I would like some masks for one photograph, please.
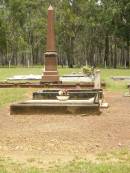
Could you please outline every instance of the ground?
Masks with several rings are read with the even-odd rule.
[[[106,152],[117,149],[126,147],[130,149],[130,98],[123,97],[123,93],[119,92],[105,91],[105,97],[110,106],[109,109],[103,109],[101,115],[91,115],[87,114],[75,115],[33,115],[25,116],[21,115],[13,116],[9,114],[9,106],[6,107],[8,109],[2,108],[0,112],[0,157],[9,157],[13,160],[25,163],[25,162],[39,167],[46,166],[54,162],[67,162],[76,158],[76,157],[85,158],[92,160],[95,158],[96,153],[102,152]]]

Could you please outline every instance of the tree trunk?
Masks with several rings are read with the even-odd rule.
[[[69,51],[67,53],[68,62],[68,66],[69,68],[73,68],[74,62],[74,56],[73,58],[74,54],[73,56],[74,52],[74,39],[72,38],[70,38],[70,44]]]
[[[109,64],[109,39],[108,34],[106,34],[105,41],[105,53],[104,62],[107,67]]]
[[[128,69],[130,64],[129,59],[129,45],[130,47],[129,42],[129,35],[127,38],[127,53],[126,62],[126,66]]]
[[[115,41],[114,54],[114,68],[117,68],[117,44],[116,39],[115,37]]]

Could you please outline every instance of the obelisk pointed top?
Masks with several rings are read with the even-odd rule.
[[[48,9],[49,10],[53,10],[53,8],[51,4],[50,5]]]
[[[48,9],[48,21],[47,36],[47,51],[54,51],[52,52],[56,51],[55,40],[54,24],[54,10],[52,6],[50,5]]]

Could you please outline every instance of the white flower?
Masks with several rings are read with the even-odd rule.
[[[61,96],[65,93],[61,90],[59,92],[60,97]]]

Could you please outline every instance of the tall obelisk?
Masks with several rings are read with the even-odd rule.
[[[41,82],[57,82],[59,81],[59,77],[57,69],[57,56],[55,40],[54,23],[54,10],[52,6],[50,5],[48,9],[48,20],[47,37],[47,44],[46,53],[44,55],[44,70]]]

